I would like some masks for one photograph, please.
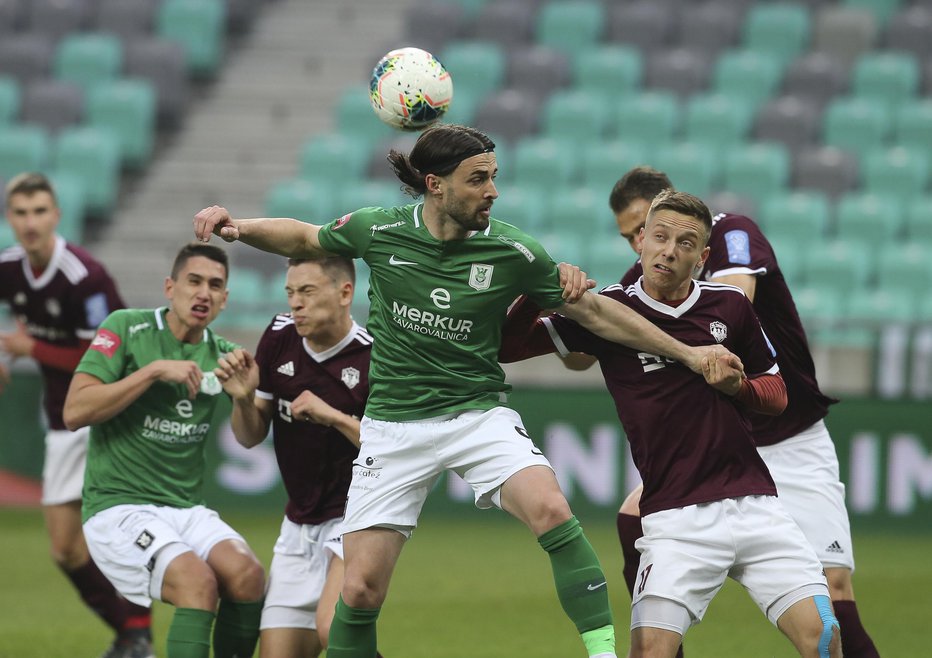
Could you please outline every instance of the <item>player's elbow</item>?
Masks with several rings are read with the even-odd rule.
[[[63,421],[67,429],[72,432],[82,428],[88,425],[89,421],[85,414],[81,413],[79,406],[73,402],[69,396],[66,400],[63,410]]]

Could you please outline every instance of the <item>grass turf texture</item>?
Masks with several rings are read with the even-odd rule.
[[[521,656],[564,658],[585,655],[580,640],[558,606],[546,557],[527,530],[497,511],[467,514],[460,520],[425,518],[402,554],[380,622],[380,649],[389,658],[491,658]],[[3,577],[0,596],[0,658],[45,658],[99,655],[111,640],[110,631],[84,608],[68,583],[50,562],[41,514],[39,510],[0,510],[0,561]],[[928,536],[890,537],[860,533],[856,538],[857,571],[855,584],[861,615],[883,656],[920,656],[929,652],[928,613],[932,574]],[[713,602],[704,622],[687,633],[686,643],[688,658],[775,658],[796,656],[791,644],[767,622],[741,587],[730,580]],[[612,519],[585,519],[583,525],[607,571],[621,657],[627,652],[629,601],[621,577],[621,559]],[[277,511],[262,515],[223,514],[226,519],[244,535],[267,566],[280,521]],[[165,657],[165,639],[173,608],[157,603],[154,610],[157,655]]]

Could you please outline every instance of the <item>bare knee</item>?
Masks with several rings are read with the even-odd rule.
[[[215,611],[218,603],[218,583],[215,573],[207,563],[199,559],[193,553],[189,552],[180,555],[172,561],[165,573],[162,589],[162,598],[176,607]]]
[[[87,564],[90,559],[90,556],[82,535],[79,535],[66,538],[59,538],[51,543],[50,548],[50,555],[53,561],[62,569],[66,571],[73,571]]]
[[[832,601],[847,601],[854,600],[854,595],[852,581],[852,573],[850,569],[842,567],[829,567],[824,569]]]
[[[257,601],[263,597],[265,585],[265,574],[264,569],[257,559],[252,555],[243,557],[242,563],[233,576],[227,577],[223,585],[224,595],[235,601]]]
[[[347,605],[356,608],[370,609],[381,607],[387,594],[386,588],[378,586],[378,581],[374,578],[369,578],[362,574],[353,574],[348,569],[344,576],[342,591],[342,598]]]

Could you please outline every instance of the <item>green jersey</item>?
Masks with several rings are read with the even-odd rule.
[[[205,467],[204,448],[213,415],[222,397],[222,386],[213,371],[220,357],[238,346],[206,330],[199,344],[181,343],[171,332],[165,320],[166,308],[154,310],[122,310],[112,313],[102,324],[76,371],[89,374],[108,384],[124,378],[151,362],[160,359],[195,361],[204,373],[200,391],[194,400],[189,399],[187,386],[157,380],[133,403],[110,419],[92,427],[84,481],[82,515],[85,520],[102,510],[121,504],[148,504],[184,508],[202,503],[201,491]]]
[[[421,218],[422,204],[384,209],[366,207],[323,226],[318,236],[322,247],[332,253],[365,260],[370,269],[370,316],[368,329],[374,338],[370,369],[370,392],[365,415],[382,421],[419,420],[465,410],[486,410],[505,403],[510,390],[498,361],[502,327],[510,304],[524,293],[545,309],[563,305],[558,268],[539,242],[511,225],[492,219],[488,228],[460,240],[442,242],[431,235]]]

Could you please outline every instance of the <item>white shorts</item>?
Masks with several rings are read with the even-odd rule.
[[[81,500],[87,451],[91,427],[85,427],[73,432],[66,430],[49,430],[45,438],[45,454],[42,483],[42,505],[57,505]]]
[[[388,422],[363,417],[361,424],[361,449],[354,466],[344,519],[344,533],[377,526],[391,528],[409,537],[426,499],[440,475],[447,469],[452,470],[473,487],[477,508],[500,507],[500,487],[512,475],[525,468],[537,465],[553,468],[527,434],[519,414],[510,408],[497,407],[487,411],[467,411],[448,418],[414,422]]]
[[[260,629],[281,628],[293,628],[316,629],[316,612],[332,558],[343,559],[340,519],[333,519],[318,525],[299,525],[286,518],[282,522],[280,534],[274,547],[274,553],[270,568]]]
[[[834,445],[824,422],[820,421],[796,436],[771,446],[758,447],[758,451],[768,468],[777,486],[780,501],[800,527],[824,566],[855,569],[849,520],[845,504],[845,485],[840,481],[839,466]]]
[[[191,551],[199,558],[206,561],[211,549],[222,540],[239,540],[245,542],[241,535],[224,522],[216,512],[203,506],[182,509],[152,505],[119,505],[99,512],[86,521],[83,526],[85,538],[92,558],[107,578],[124,597],[142,606],[150,607],[152,599],[160,600],[164,575],[172,560],[183,553]]]
[[[773,496],[747,496],[656,512],[641,518],[644,536],[635,543],[641,555],[632,607],[636,608],[642,600],[652,597],[673,601],[687,609],[691,625],[700,622],[712,599],[729,576],[743,585],[758,606],[774,624],[791,605],[804,598],[820,594],[828,596],[827,584],[817,557],[794,521]],[[647,626],[664,628],[685,634],[686,628],[681,630],[655,623],[649,617],[632,610],[632,627]]]

